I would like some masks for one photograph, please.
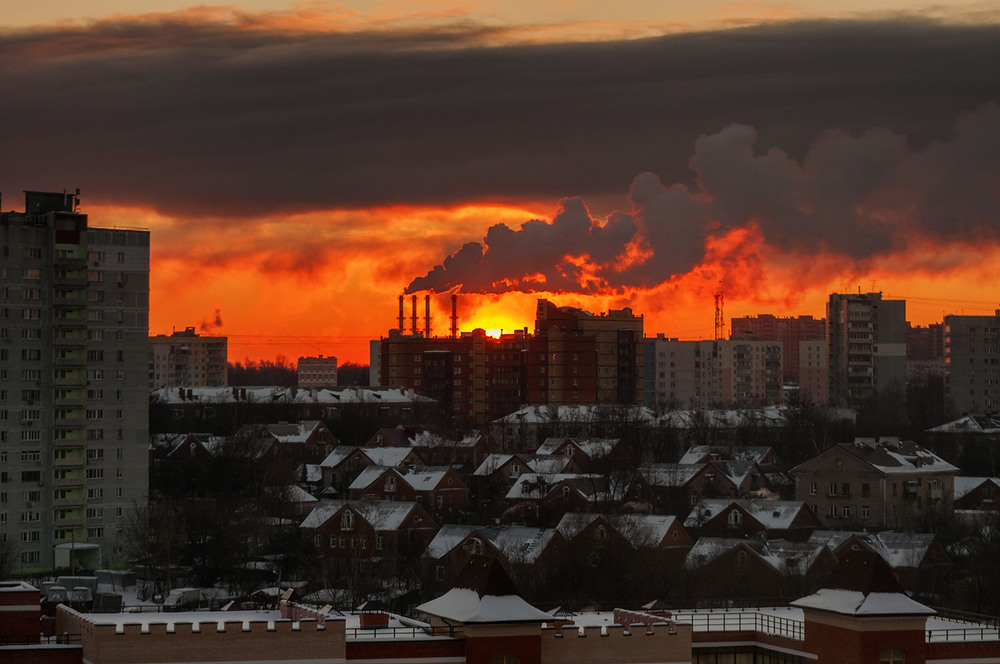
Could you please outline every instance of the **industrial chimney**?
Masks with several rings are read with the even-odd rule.
[[[413,336],[418,334],[417,321],[417,297],[414,293],[411,300],[411,312],[412,320],[411,327]]]
[[[428,292],[425,296],[425,338],[431,338],[431,327],[430,304],[430,295]]]
[[[399,299],[398,329],[401,335],[404,333],[404,294],[400,294]]]
[[[457,294],[453,293],[451,296],[452,303],[451,326],[451,334],[452,338],[457,338]]]

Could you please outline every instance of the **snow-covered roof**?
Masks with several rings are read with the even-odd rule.
[[[772,427],[783,427],[787,425],[788,417],[787,407],[771,407],[751,410],[689,410],[671,411],[666,413],[658,419],[658,424],[663,427],[678,429],[695,429],[704,428],[731,429],[749,426]]]
[[[567,540],[574,538],[591,525],[595,520],[602,519],[635,548],[654,547],[663,542],[672,527],[677,521],[677,517],[670,515],[617,514],[608,515],[567,512],[556,526],[556,530]]]
[[[704,468],[704,464],[683,464],[663,463],[642,467],[637,470],[650,486],[666,487],[682,487],[690,481]]]
[[[305,444],[322,424],[320,421],[313,420],[294,423],[271,423],[263,425],[266,430],[280,443],[285,444]]]
[[[556,486],[562,484],[572,488],[589,501],[597,501],[607,496],[608,482],[606,477],[593,474],[565,474],[545,475],[534,473],[524,473],[518,479],[505,496],[507,500],[535,500],[543,498]]]
[[[446,524],[441,527],[429,543],[425,551],[425,555],[433,559],[439,559],[447,554],[462,542],[470,535],[480,528],[472,525]]]
[[[863,616],[928,616],[936,614],[934,610],[911,599],[902,593],[871,592],[867,594],[853,590],[822,588],[812,595],[791,602],[792,606],[805,609],[812,609],[846,615]]]
[[[443,595],[417,607],[417,611],[448,620],[463,623],[482,623],[543,622],[550,621],[552,617],[529,604],[518,595],[506,595],[502,596],[486,595],[481,597],[475,590],[463,588],[453,588]]]
[[[986,483],[992,483],[996,489],[1000,489],[1000,478],[990,477],[972,477],[956,476],[954,479],[954,498],[956,501],[962,498],[975,489]]]
[[[596,459],[609,456],[621,439],[613,438],[567,438],[551,437],[544,440],[535,452],[540,455],[551,455],[556,453],[559,448],[568,443],[574,445],[583,453],[591,459]]]
[[[859,540],[870,550],[879,556],[893,569],[916,567],[920,565],[936,538],[935,534],[925,533],[904,533],[892,531],[884,531],[876,533],[820,530],[815,530],[809,538],[809,543],[822,543],[832,550],[839,550],[851,537]]]
[[[930,433],[938,433],[959,434],[963,433],[984,434],[990,434],[994,435],[1000,432],[1000,417],[992,415],[968,415],[963,417],[927,430]]]
[[[353,453],[357,448],[356,446],[346,445],[338,445],[327,455],[319,465],[326,468],[331,468],[335,467],[341,463]]]
[[[491,475],[498,469],[511,460],[516,456],[512,454],[490,453],[476,469],[473,474],[474,476],[487,477]]]
[[[444,479],[451,469],[448,467],[415,467],[402,475],[402,479],[414,489],[418,491],[428,491],[437,487]]]
[[[792,527],[793,521],[805,507],[805,503],[801,501],[779,501],[748,499],[718,499],[702,498],[692,510],[684,522],[684,526],[690,528],[697,528],[735,505],[749,514],[769,530],[786,530]]]
[[[387,447],[364,447],[360,450],[376,465],[390,467],[396,467],[401,466],[411,452],[408,448]]]
[[[720,459],[733,460],[742,460],[759,463],[773,451],[771,447],[763,446],[731,447],[727,446],[696,445],[690,447],[681,458],[678,463],[684,464],[691,463],[702,463],[712,460],[714,456]]]
[[[613,420],[619,420],[624,423],[637,424],[653,424],[656,420],[654,413],[648,408],[640,406],[627,406],[578,405],[580,406],[533,405],[524,407],[517,411],[494,421],[495,425],[547,424],[555,422],[566,423],[592,423]]]
[[[166,387],[151,391],[153,397],[169,405],[192,403],[216,404],[245,402],[260,403],[338,404],[371,403],[398,404],[429,403],[435,401],[405,388],[371,387],[361,387],[310,389],[306,388],[269,386],[250,386],[246,387]]]
[[[767,540],[710,537],[700,537],[685,557],[684,567],[690,570],[699,568],[738,547],[764,562],[783,575],[804,575],[820,555],[823,555],[824,548],[822,544],[795,542],[781,539]]]
[[[364,501],[324,500],[319,502],[300,525],[301,528],[318,528],[343,509],[350,509],[361,518],[368,523],[377,531],[395,531],[401,528],[410,514],[417,504],[412,502],[382,501]]]
[[[380,466],[371,465],[363,469],[350,485],[348,490],[362,490],[370,486],[380,478],[386,471],[390,471],[393,469]]]
[[[895,474],[932,473],[937,472],[958,474],[959,469],[931,452],[911,441],[903,441],[893,437],[877,439],[871,438],[856,438],[854,443],[838,443],[839,448],[848,452],[885,474]]]

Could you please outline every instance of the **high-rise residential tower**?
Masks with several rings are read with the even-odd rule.
[[[148,388],[149,232],[144,230],[89,228],[87,215],[77,212],[78,196],[27,191],[25,212],[0,213],[0,533],[16,546],[20,568],[90,568],[115,559],[120,546],[121,524],[132,504],[145,502],[148,486]]]
[[[955,411],[962,414],[994,414],[1000,412],[1000,309],[992,316],[950,315],[944,317],[944,343],[946,382],[946,395]]]
[[[828,332],[827,337],[830,384],[829,397],[832,404],[844,406],[857,405],[890,388],[905,390],[906,378],[906,329],[905,300],[882,300],[882,293],[834,294],[830,295],[827,309]]]

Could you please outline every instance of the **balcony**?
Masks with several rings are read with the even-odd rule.
[[[85,481],[83,477],[69,477],[67,478],[58,478],[53,481],[53,486],[61,488],[69,488],[73,487],[80,488],[84,486]]]
[[[82,508],[85,502],[83,496],[76,497],[56,498],[53,503],[53,508]]]
[[[61,458],[53,460],[55,468],[83,468],[85,464],[85,459],[81,457],[72,457],[68,458]]]

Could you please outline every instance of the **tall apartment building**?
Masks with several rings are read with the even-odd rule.
[[[761,314],[756,316],[731,318],[730,339],[744,338],[765,341],[781,341],[783,349],[783,381],[791,383],[800,383],[800,361],[799,350],[801,341],[826,340],[826,320],[817,319],[810,315],[802,315],[795,317],[776,317],[770,314]]]
[[[299,357],[297,364],[297,385],[301,388],[320,388],[337,386],[337,358],[320,355],[316,357]]]
[[[831,294],[827,307],[827,344],[830,379],[829,397],[832,404],[843,406],[856,405],[891,387],[906,390],[906,320],[904,300],[882,300],[882,293]]]
[[[159,389],[166,387],[223,387],[228,385],[228,369],[227,336],[200,336],[194,327],[188,327],[182,331],[176,331],[168,335],[161,334],[149,337],[152,372],[150,389]]]
[[[991,316],[948,315],[944,319],[945,387],[946,397],[958,414],[994,414],[1000,412],[1000,308]]]
[[[827,346],[825,338],[816,340],[803,340],[799,342],[799,387],[798,402],[803,404],[822,405],[827,403],[829,398],[829,375]]]
[[[117,555],[121,522],[131,504],[145,502],[148,485],[148,391],[149,231],[89,228],[87,216],[76,211],[78,200],[74,195],[26,192],[25,212],[0,213],[0,534],[16,544],[21,568],[60,567],[92,568]]]
[[[596,339],[596,372],[597,386],[596,403],[640,404],[643,396],[643,317],[634,315],[631,309],[612,310],[598,315],[571,307],[559,307],[544,299],[540,299],[537,304],[535,327],[535,337],[549,337],[553,345],[565,344],[572,337],[592,337]],[[555,330],[562,334],[556,335]]]
[[[782,346],[780,342],[738,339],[681,341],[659,335],[655,338],[646,339],[647,374],[652,371],[654,378],[647,381],[645,404],[659,412],[676,408],[757,407],[782,403]]]

